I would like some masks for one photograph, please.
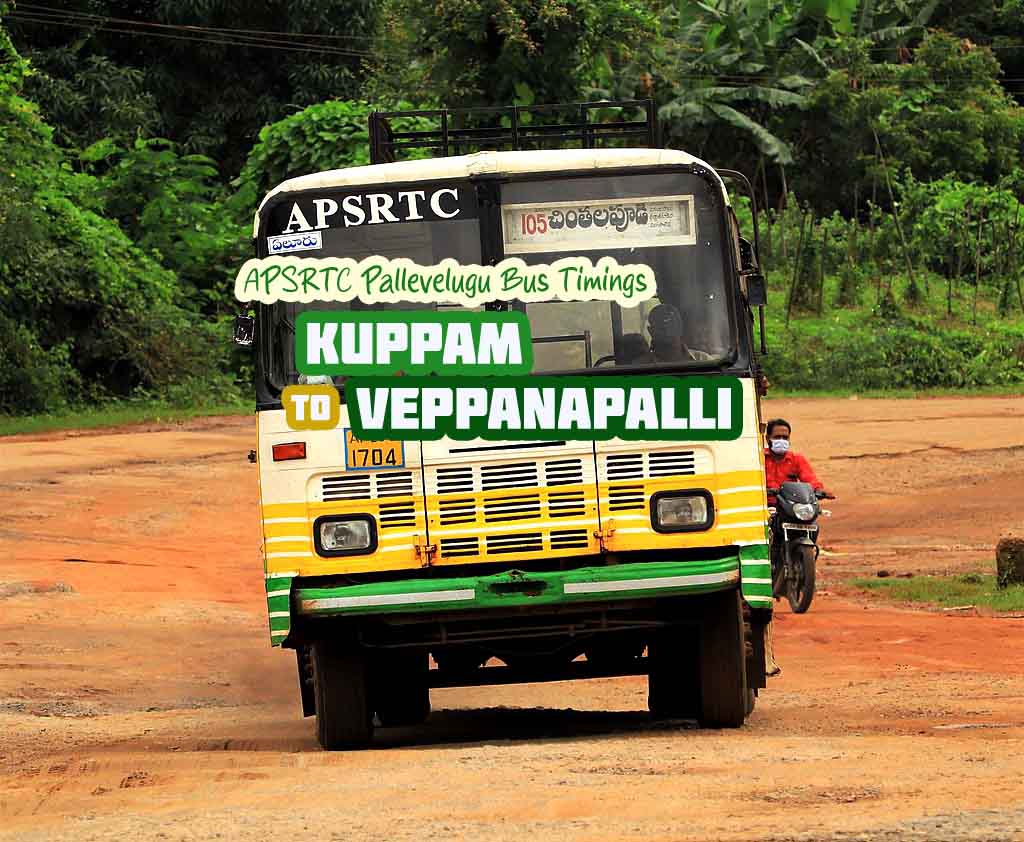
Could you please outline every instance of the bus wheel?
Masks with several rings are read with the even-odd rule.
[[[296,649],[298,676],[299,680],[302,711],[304,717],[314,716],[316,708],[313,672],[310,648],[304,645],[299,645]]]
[[[364,747],[372,740],[373,729],[368,694],[367,667],[365,657],[359,650],[341,648],[324,640],[313,644],[311,653],[313,666],[317,732],[318,740],[324,749],[333,750]]]
[[[649,663],[648,704],[651,715],[657,719],[698,718],[701,710],[699,663],[699,641],[694,629],[676,626],[659,630],[650,641],[648,656]]]
[[[387,727],[417,725],[427,719],[431,710],[428,683],[428,655],[424,652],[404,652],[377,657],[374,663],[373,704],[382,725]]]
[[[710,594],[707,599],[701,636],[700,661],[701,709],[699,720],[702,726],[714,728],[738,727],[743,724],[749,703],[746,676],[746,664],[741,597],[738,590]]]

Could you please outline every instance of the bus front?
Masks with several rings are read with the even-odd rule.
[[[288,428],[279,399],[284,386],[305,382],[294,362],[296,316],[306,309],[422,309],[423,305],[320,302],[265,305],[258,310],[259,467],[271,641],[297,650],[304,711],[317,714],[319,739],[328,748],[362,744],[375,726],[419,722],[429,711],[429,688],[626,674],[649,674],[651,712],[658,716],[689,716],[713,727],[741,725],[765,679],[765,632],[772,605],[752,320],[743,285],[739,232],[721,179],[710,167],[682,153],[659,150],[577,150],[552,152],[498,153],[367,167],[293,180],[267,198],[257,219],[261,255],[282,237],[313,243],[302,257],[403,257],[428,266],[450,257],[462,264],[491,264],[510,256],[534,266],[581,255],[652,267],[655,296],[633,308],[597,299],[538,303],[498,302],[488,307],[520,309],[530,321],[536,374],[647,377],[733,376],[743,384],[743,432],[733,441],[453,441],[359,442],[352,437],[344,404],[337,430],[299,431]]]

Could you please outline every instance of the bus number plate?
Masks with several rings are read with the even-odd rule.
[[[347,471],[384,470],[404,467],[404,443],[399,441],[361,441],[353,436],[351,429],[345,427],[344,432],[345,458],[345,467]]]

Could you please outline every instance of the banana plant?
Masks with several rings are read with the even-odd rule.
[[[787,109],[800,109],[806,105],[806,91],[833,68],[827,47],[854,36],[874,45],[899,48],[912,36],[921,35],[939,0],[675,0],[676,5],[667,8],[663,31],[674,34],[664,54],[664,82],[657,95],[668,139],[691,147],[706,145],[713,136],[720,149],[720,134],[746,139],[769,161],[783,166],[792,162],[793,152],[789,145],[771,130],[772,117]]]
[[[738,134],[753,144],[768,160],[783,165],[793,162],[791,148],[765,125],[772,113],[781,109],[804,107],[806,100],[803,92],[815,82],[808,72],[820,75],[828,68],[812,45],[800,37],[811,14],[803,7],[823,3],[825,15],[831,5],[842,6],[850,0],[747,0],[719,0],[714,3],[680,1],[672,13],[675,34],[669,54],[669,70],[665,73],[672,91],[658,112],[667,129],[668,138],[692,144],[695,136],[704,142],[724,129]]]

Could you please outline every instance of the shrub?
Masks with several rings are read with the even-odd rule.
[[[786,390],[813,389],[880,390],[906,388],[962,388],[1024,384],[1024,326],[989,325],[983,332],[940,328],[924,320],[887,312],[865,320],[860,313],[844,313],[840,318],[795,320],[788,331],[773,318],[769,331],[771,352],[762,362],[772,384]]]

